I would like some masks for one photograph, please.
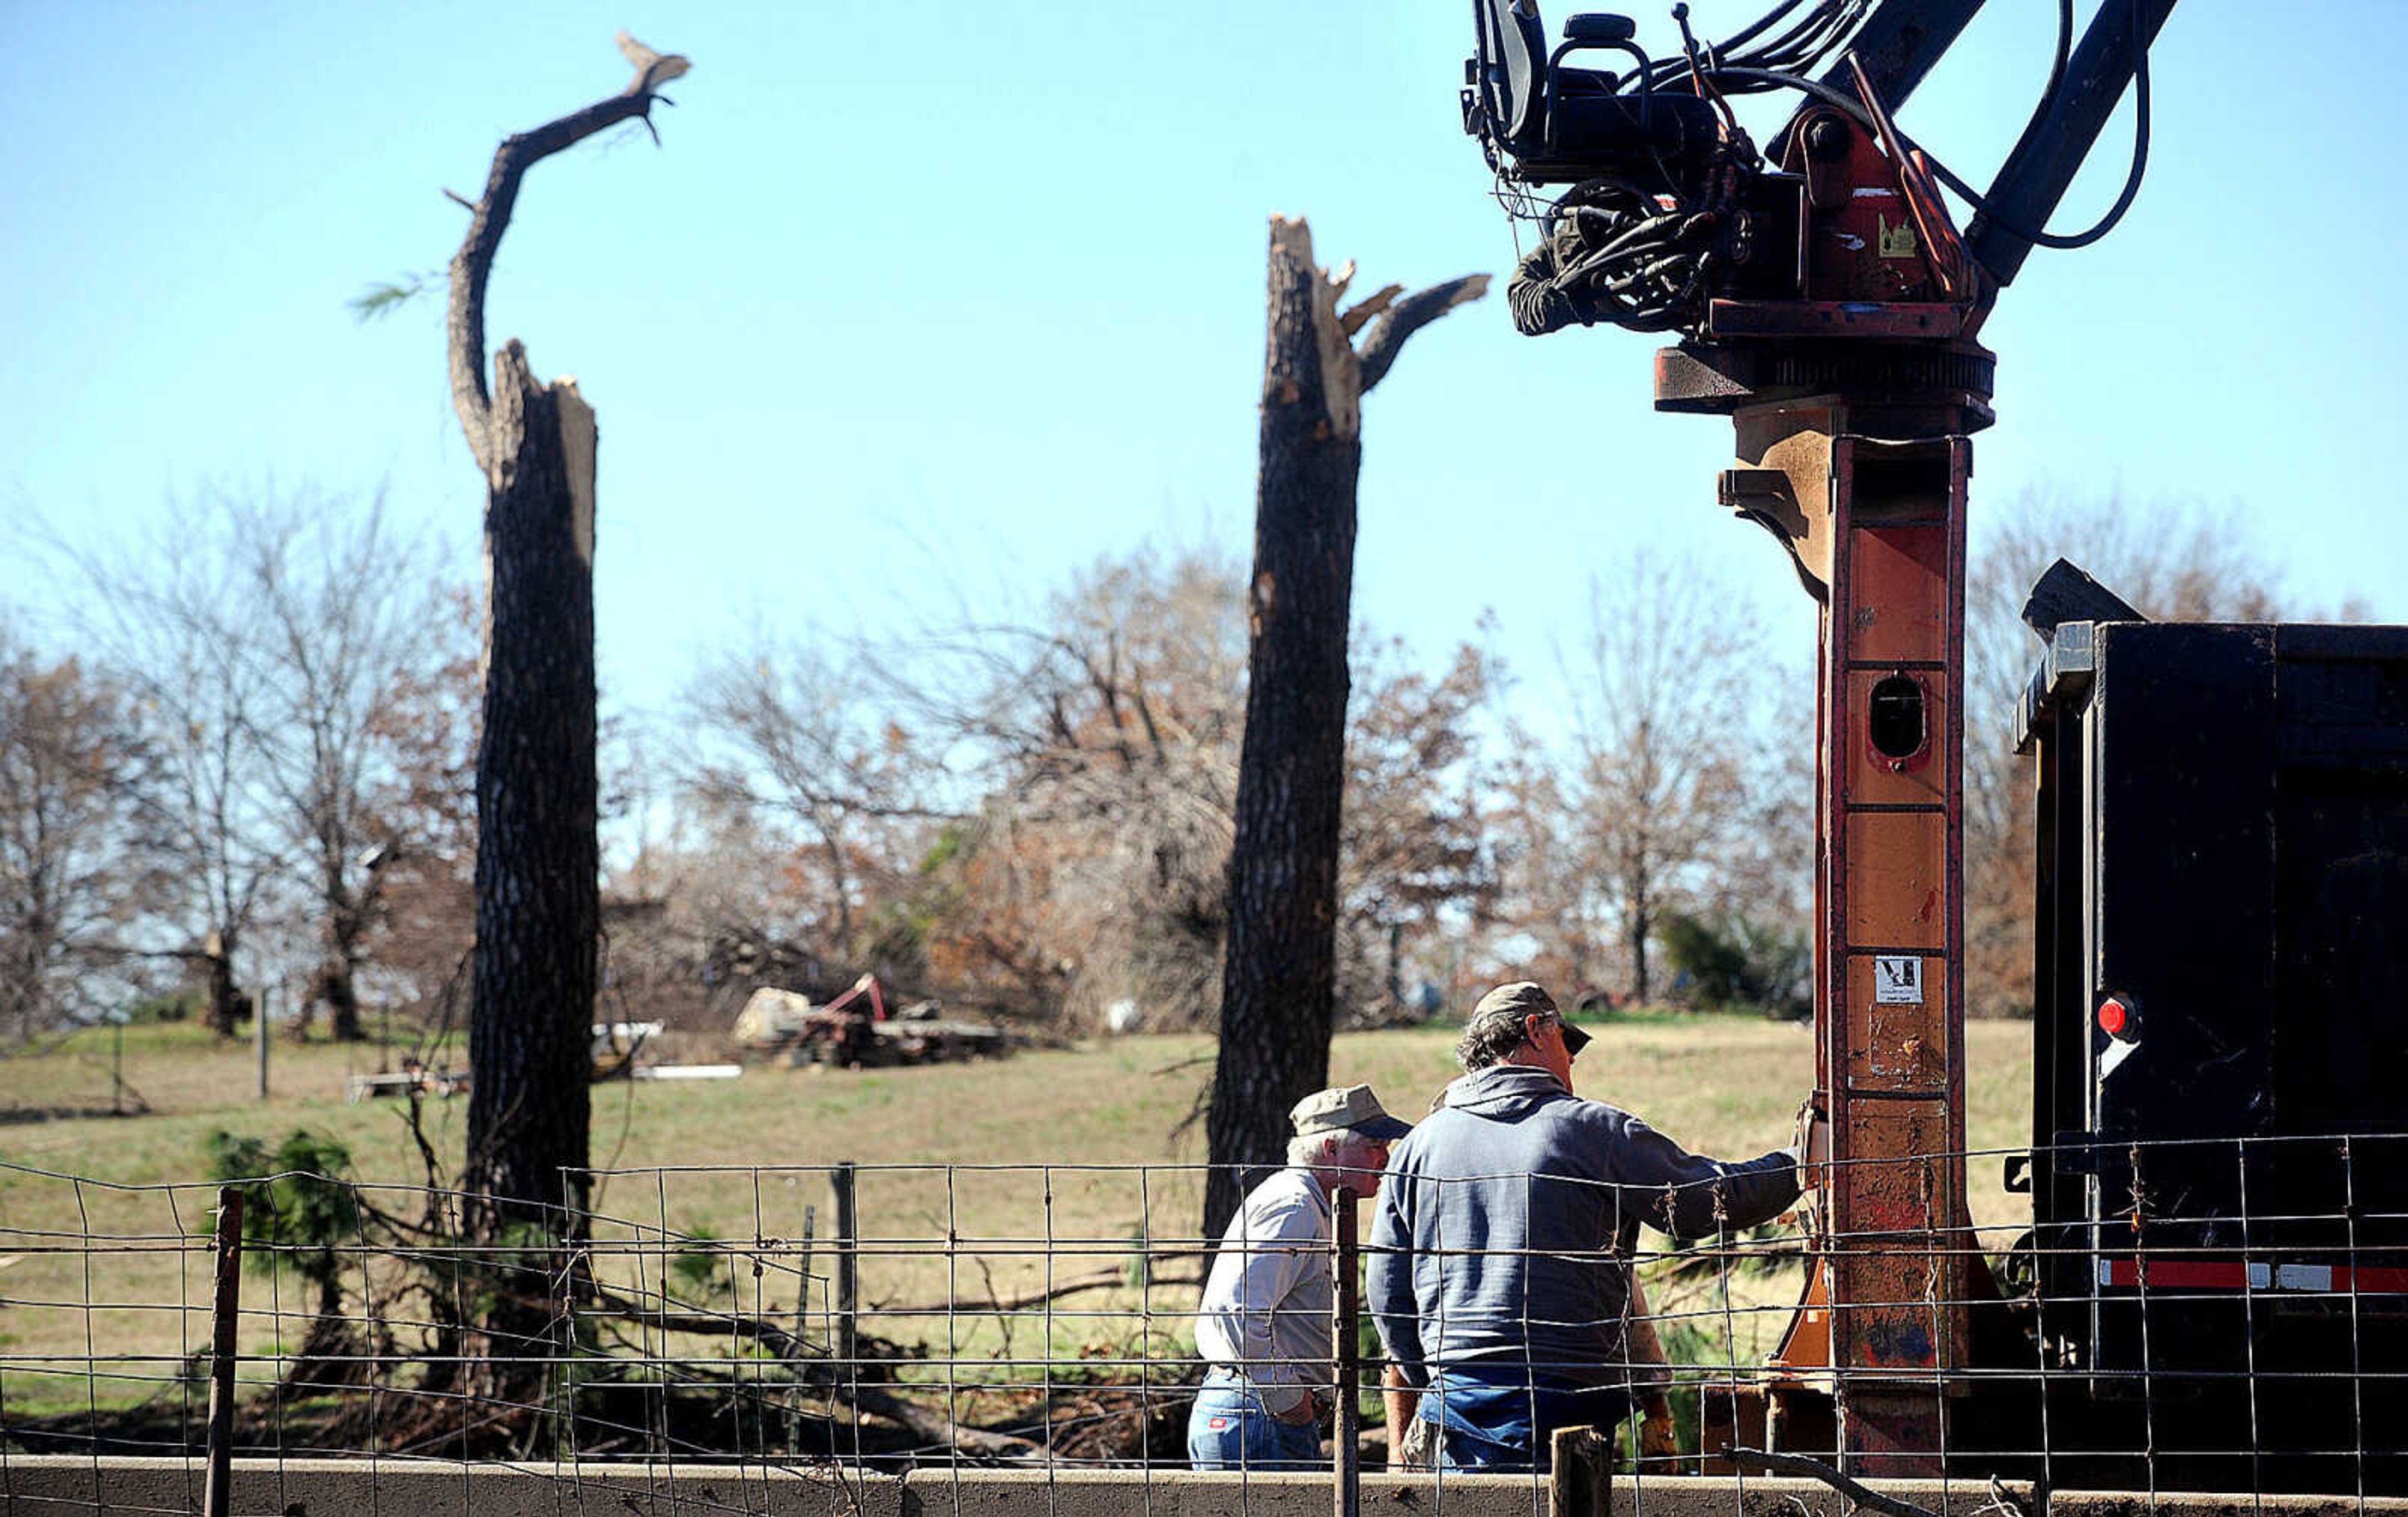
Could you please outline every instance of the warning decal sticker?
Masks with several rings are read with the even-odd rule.
[[[1914,955],[1878,955],[1874,961],[1875,1004],[1922,1005],[1924,999],[1921,957]]]

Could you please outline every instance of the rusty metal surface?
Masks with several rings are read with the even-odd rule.
[[[1824,410],[1809,407],[1747,410],[1738,420],[1738,452],[1746,468],[1737,472],[1748,490],[1730,503],[1772,531],[1788,548],[1811,594],[1821,599],[1830,576],[1831,549],[1829,506],[1830,436]]]
[[[1818,697],[1817,1077],[1833,1126],[1834,1171],[1825,1192],[1821,1256],[1776,1362],[1775,1405],[1836,1385],[1843,1452],[1859,1470],[1897,1474],[1937,1470],[1946,1406],[1942,1377],[1967,1365],[1967,1267],[1954,1241],[1964,1212],[1961,867],[1964,518],[1971,443],[1952,427],[1917,443],[1879,442],[1852,432],[1868,412],[1813,401],[1741,409],[1736,418],[1742,466],[1724,476],[1724,501],[1780,534],[1825,605]],[[1871,418],[1968,421],[1942,396]],[[1877,729],[1872,715],[1883,698],[1890,719]]]
[[[1966,1270],[1951,1231],[1964,1210],[1961,974],[1962,540],[1970,444],[1959,435],[1894,445],[1842,433],[1831,439],[1830,517],[1833,565],[1825,625],[1821,822],[1826,843],[1818,966],[1818,1023],[1836,1167],[1826,1196],[1825,1237],[1847,1241],[1826,1252],[1831,1366],[1837,1372],[1842,1449],[1857,1473],[1910,1474],[1936,1470],[1942,1443],[1942,1376],[1966,1365]],[[1912,694],[1913,724],[1891,730],[1889,751],[1872,736],[1873,694],[1881,688]]]
[[[1958,336],[1966,327],[1966,311],[1953,304],[1928,302],[1870,302],[1856,300],[1766,301],[1720,299],[1709,302],[1706,331],[1713,337],[1849,336],[1867,337],[1909,337],[1945,338]]]
[[[1898,341],[1851,337],[1800,338],[1736,342],[1687,341],[1656,354],[1655,404],[1658,411],[1733,415],[1749,408],[1807,401],[1834,406],[1843,394],[1855,408],[1911,405],[1939,408],[1954,421],[1954,430],[1968,433],[1984,429],[1995,420],[1988,406],[1996,367],[1996,355],[1971,341]]]
[[[1824,112],[1789,149],[1782,167],[1808,179],[1810,209],[1805,243],[1806,302],[1927,304],[1953,299],[1933,249],[1921,229],[1901,176],[1900,160],[1884,150],[1874,133],[1835,112]],[[1817,187],[1826,183],[1845,193],[1818,194]],[[1945,336],[1938,332],[1917,331],[1906,335]]]

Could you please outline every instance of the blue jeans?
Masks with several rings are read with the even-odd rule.
[[[1257,1395],[1241,1382],[1216,1375],[1207,1379],[1192,1409],[1188,1433],[1188,1449],[1193,1469],[1278,1471],[1323,1468],[1320,1434],[1315,1424],[1296,1425],[1281,1422],[1266,1411]]]
[[[1459,1373],[1443,1377],[1423,1395],[1418,1414],[1438,1425],[1433,1451],[1438,1468],[1517,1472],[1549,1469],[1553,1432],[1561,1427],[1591,1425],[1609,1438],[1628,1410],[1628,1395],[1618,1387],[1579,1388],[1486,1383]]]

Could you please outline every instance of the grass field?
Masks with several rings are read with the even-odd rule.
[[[1194,1244],[1203,1146],[1200,1122],[1183,1127],[1210,1074],[1214,1043],[1202,1036],[1116,1039],[972,1064],[858,1072],[763,1066],[730,1082],[612,1084],[594,1092],[594,1160],[611,1173],[597,1191],[595,1236],[626,1284],[655,1288],[687,1236],[725,1239],[720,1303],[775,1314],[824,1306],[824,1253],[814,1299],[796,1302],[793,1264],[809,1208],[821,1240],[832,1232],[824,1166],[857,1163],[862,1302],[871,1309],[996,1298],[1133,1260],[1142,1238],[1158,1250]],[[344,1076],[375,1066],[375,1049],[276,1046],[268,1102],[255,1102],[252,1051],[185,1027],[145,1027],[125,1034],[122,1079],[150,1108],[145,1116],[29,1116],[109,1108],[108,1034],[1,1066],[0,1178],[0,1395],[11,1408],[136,1398],[207,1339],[208,1261],[191,1243],[208,1225],[206,1138],[222,1129],[274,1140],[301,1126],[342,1141],[360,1181],[415,1186],[424,1176],[398,1102],[344,1103]],[[1583,1094],[1633,1109],[1695,1150],[1741,1158],[1784,1144],[1813,1067],[1806,1029],[1753,1019],[1640,1014],[1603,1023],[1577,1071]],[[887,1338],[1037,1363],[1176,1341],[1194,1294],[1167,1288],[1068,1298],[1045,1314],[869,1318],[863,1328]],[[1370,1081],[1399,1114],[1414,1116],[1454,1072],[1446,1027],[1340,1036],[1331,1052],[1334,1081]],[[1969,1028],[1969,1136],[1977,1152],[2016,1145],[2028,1122],[2028,1027],[1978,1023]],[[1973,1160],[1969,1199],[1978,1224],[2013,1225],[2023,1201],[2000,1190],[1997,1159]],[[466,1104],[428,1101],[425,1130],[447,1170],[459,1154]],[[304,1309],[295,1281],[249,1282],[245,1303]],[[1738,1311],[1795,1292],[1795,1280],[1738,1288]],[[92,1387],[85,1365],[118,1368],[126,1379]],[[274,1350],[274,1328],[264,1317],[248,1350]]]

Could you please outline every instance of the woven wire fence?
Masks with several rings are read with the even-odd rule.
[[[1219,1240],[1199,1237],[1202,1166],[833,1165],[596,1170],[563,1178],[577,1204],[470,1240],[461,1195],[287,1172],[242,1181],[243,1239],[231,1317],[216,1311],[218,1184],[122,1185],[10,1165],[0,1247],[0,1462],[28,1454],[204,1456],[212,1374],[231,1371],[230,1452],[248,1458],[337,1453],[595,1468],[683,1462],[806,1470],[1120,1469],[1138,1481],[1189,1467],[1192,1410],[1214,1368],[1197,1353],[1196,1311]],[[1552,1177],[1513,1176],[1533,1210],[1604,1200],[1611,1222],[1591,1252],[1540,1253],[1443,1241],[1405,1264],[1445,1278],[1522,1281],[1519,1317],[1607,1345],[1575,1361],[1526,1347],[1504,1380],[1622,1388],[1581,1457],[1641,1478],[1812,1467],[1834,1475],[1907,1473],[1865,1453],[1874,1425],[1905,1426],[1953,1476],[2002,1477],[2055,1487],[2381,1495],[2408,1485],[2408,1210],[2387,1204],[2408,1179],[2408,1138],[2359,1136],[2101,1145],[1959,1155],[1969,1169],[2019,1169],[2034,1189],[2036,1220],[1981,1225],[1956,1203],[1936,1226],[1835,1233],[1805,1212],[1683,1244],[1641,1229],[1665,1197]],[[1311,1456],[1293,1467],[1239,1457],[1239,1473],[1395,1471],[1439,1432],[1385,1426],[1378,1306],[1348,1289],[1381,1249],[1373,1198],[1310,1251],[1333,1286],[1304,1313],[1308,1349],[1244,1366],[1258,1381],[1310,1384],[1324,1423]],[[1637,1282],[1611,1322],[1590,1320],[1541,1281],[1609,1274]],[[1543,1484],[1550,1441],[1541,1413],[1534,1461],[1506,1468]],[[1947,1155],[1903,1160],[1926,1197]],[[1450,1340],[1442,1319],[1416,1324],[1426,1345]],[[232,1360],[211,1353],[222,1323],[232,1331]]]

